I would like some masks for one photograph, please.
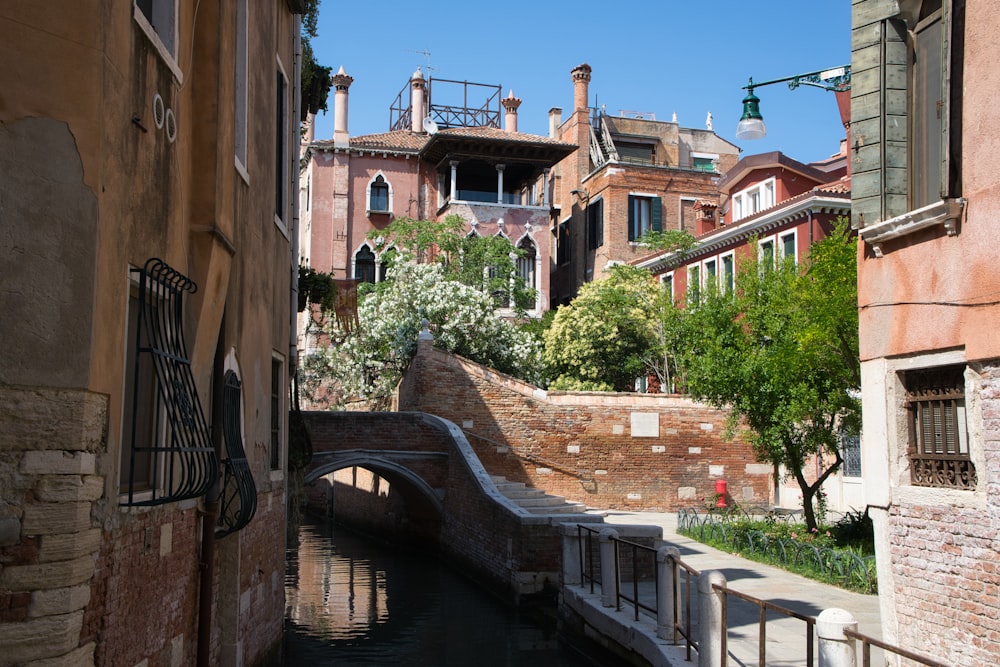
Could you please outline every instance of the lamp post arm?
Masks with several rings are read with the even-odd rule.
[[[835,68],[802,74],[761,82],[755,82],[750,78],[749,83],[742,88],[751,92],[756,88],[779,83],[787,83],[789,88],[793,90],[800,85],[808,85],[836,92],[850,90],[851,74],[850,64]]]

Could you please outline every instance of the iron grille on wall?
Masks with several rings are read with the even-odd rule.
[[[906,372],[903,379],[906,390],[906,402],[909,413],[909,438],[908,453],[911,471],[911,481],[914,485],[966,489],[974,489],[977,482],[976,471],[970,457],[966,430],[964,389],[965,385],[963,364],[931,369]]]
[[[157,505],[201,496],[206,493],[218,475],[218,463],[194,381],[183,335],[183,295],[197,291],[195,283],[157,258],[152,258],[140,269],[131,269],[138,284],[136,337],[130,400],[132,406],[149,405],[149,410],[132,409],[127,443],[131,448],[126,486],[125,505]]]
[[[223,462],[224,474],[220,504],[220,513],[216,530],[216,537],[223,537],[239,530],[246,526],[255,514],[257,498],[256,486],[247,460],[242,440],[241,417],[241,382],[232,370],[226,372],[224,377],[222,413],[226,458]]]

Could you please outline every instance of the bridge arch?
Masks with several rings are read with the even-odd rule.
[[[410,488],[416,490],[436,511],[440,516],[443,512],[443,501],[433,487],[417,473],[404,465],[381,456],[366,452],[343,452],[317,457],[324,460],[314,463],[302,481],[308,485],[326,475],[342,469],[357,466],[381,475],[391,482],[402,481],[408,484]]]

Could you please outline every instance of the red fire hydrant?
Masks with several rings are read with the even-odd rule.
[[[718,499],[717,500],[716,507],[723,508],[727,507],[726,497],[727,495],[727,482],[723,479],[718,479],[715,484],[716,494]]]

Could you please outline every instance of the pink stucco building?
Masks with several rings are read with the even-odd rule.
[[[538,294],[528,313],[538,315],[549,306],[551,185],[548,177],[551,167],[577,147],[548,137],[517,132],[517,109],[521,102],[510,93],[504,99],[498,86],[426,78],[418,68],[390,111],[390,127],[386,133],[350,137],[348,126],[348,92],[353,79],[342,69],[333,77],[335,126],[333,139],[316,139],[308,134],[303,159],[300,252],[300,262],[334,277],[376,282],[384,279],[384,253],[389,250],[378,237],[370,238],[372,230],[384,229],[395,218],[438,220],[457,214],[465,221],[468,233],[484,236],[503,235],[525,253],[518,261],[518,272]],[[468,100],[469,108],[434,103],[434,89],[442,93],[461,85],[462,99]]]
[[[890,3],[866,0],[852,4],[853,87],[852,98],[853,221],[859,232],[859,305],[864,419],[862,449],[867,505],[875,525],[883,636],[952,666],[1000,664],[1000,370],[1000,274],[997,270],[997,234],[1000,229],[1000,160],[997,142],[1000,112],[993,96],[1000,82],[995,44],[1000,18],[991,0],[908,0]]]

